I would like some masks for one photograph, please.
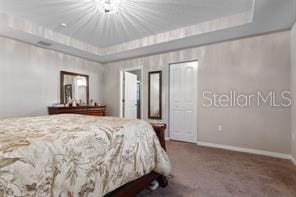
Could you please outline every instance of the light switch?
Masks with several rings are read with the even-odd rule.
[[[223,131],[223,129],[222,125],[218,125],[218,131]]]

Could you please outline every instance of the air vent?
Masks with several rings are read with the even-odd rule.
[[[48,47],[52,45],[53,44],[43,41],[39,41],[38,44],[44,46]]]

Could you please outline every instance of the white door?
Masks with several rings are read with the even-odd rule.
[[[170,139],[188,142],[197,143],[197,109],[198,111],[197,102],[197,96],[198,88],[197,83],[198,61],[191,62],[174,64],[170,64]]]
[[[133,119],[137,119],[137,76],[138,75],[127,72],[125,72],[124,99],[124,117],[127,118]]]

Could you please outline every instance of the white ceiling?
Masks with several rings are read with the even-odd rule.
[[[96,12],[91,0],[0,0],[0,35],[16,39],[33,44],[41,40],[54,44],[48,48],[104,63],[185,48],[265,33],[290,29],[296,19],[296,0],[125,0],[119,13],[114,15],[104,15]],[[69,27],[63,28],[60,23],[66,23]]]
[[[108,15],[99,13],[94,6],[94,0],[1,0],[3,4],[0,9],[0,12],[9,13],[10,15],[26,19],[40,25],[75,38],[82,41],[101,47],[108,47],[117,44],[176,29],[227,16],[233,15],[250,9],[252,5],[252,0],[126,0],[121,4],[121,8],[118,13]],[[66,28],[61,26],[62,23],[68,24]]]

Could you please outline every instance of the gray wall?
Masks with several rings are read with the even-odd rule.
[[[59,83],[60,79],[59,72],[62,70],[81,73],[90,75],[90,97],[101,102],[103,99],[102,85],[103,87],[103,73],[104,69],[101,64],[89,61],[79,58],[37,47],[17,41],[1,37],[0,38],[0,110],[0,118],[26,116],[47,115],[47,106],[59,102],[60,95],[59,90]]]
[[[295,23],[291,31],[291,89],[293,97],[293,105],[291,111],[291,153],[294,159],[296,160],[296,23]]]
[[[200,95],[203,90],[212,90],[219,93],[226,93],[232,89],[248,93],[252,93],[258,90],[266,91],[271,90],[286,90],[290,88],[290,79],[292,83],[292,90],[296,89],[295,53],[296,27],[291,33],[292,60],[293,70],[291,78],[290,71],[290,31],[282,32],[253,37],[189,49],[112,63],[104,66],[100,64],[64,54],[36,47],[31,45],[1,37],[0,40],[0,118],[9,117],[40,115],[47,114],[46,106],[59,102],[59,71],[64,70],[83,73],[90,75],[90,97],[108,105],[108,115],[119,115],[119,73],[120,69],[143,66],[144,74],[143,78],[144,92],[144,119],[147,119],[147,84],[149,71],[163,70],[163,121],[168,124],[168,87],[169,63],[199,59],[199,68],[198,91]],[[199,105],[199,115],[198,121],[199,126],[198,141],[249,148],[282,153],[290,153],[291,131],[295,133],[295,126],[291,118],[291,110],[287,108],[276,109],[266,106],[243,109],[244,108],[206,108]],[[223,132],[218,132],[217,125],[223,125]],[[293,153],[295,158],[295,139],[292,146]],[[296,112],[293,106],[292,115],[294,121]]]
[[[105,85],[105,102],[108,106],[108,113],[115,116],[119,116],[119,71],[124,68],[135,67],[141,65],[144,70],[143,82],[144,88],[144,119],[147,119],[147,76],[148,71],[157,70],[163,70],[163,121],[168,123],[168,87],[169,63],[199,59],[198,84],[200,97],[203,90],[211,90],[222,93],[235,89],[244,93],[253,93],[259,90],[266,91],[273,90],[278,91],[290,89],[290,32],[286,31],[254,37],[231,41],[190,49],[178,51],[112,63],[105,65],[104,83]],[[283,108],[279,109],[263,106],[259,108],[255,107],[245,109],[241,108],[206,108],[199,105],[198,125],[199,123],[198,136],[198,141],[263,150],[281,153],[290,153],[290,108]],[[223,125],[223,132],[218,132],[217,125]]]

